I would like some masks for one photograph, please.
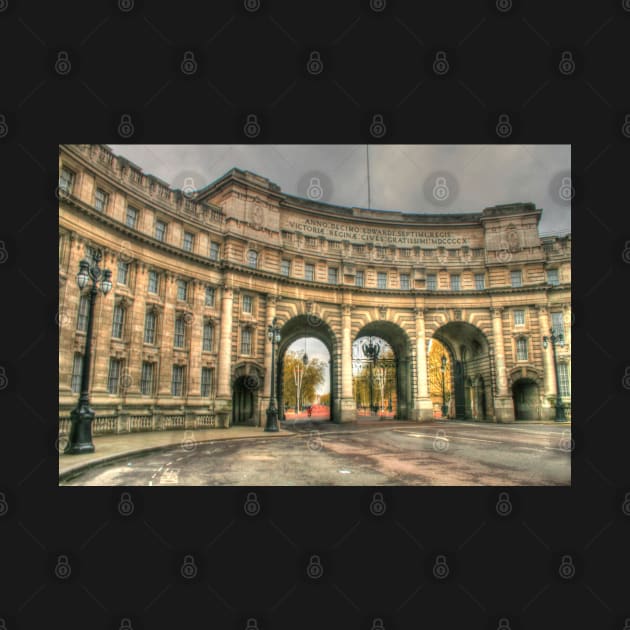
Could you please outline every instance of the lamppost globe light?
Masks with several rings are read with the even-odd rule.
[[[548,340],[547,336],[543,336],[543,346],[546,350],[548,346]]]
[[[112,283],[111,278],[112,272],[108,268],[103,271],[103,277],[101,283],[101,290],[104,296],[108,294],[112,288]]]
[[[87,286],[89,279],[89,270],[90,264],[87,259],[83,259],[79,264],[80,268],[76,278],[79,289],[83,289]]]
[[[277,332],[275,334],[275,342],[278,343],[280,342],[281,338],[280,334],[281,333]]]

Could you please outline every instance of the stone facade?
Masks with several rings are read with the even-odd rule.
[[[427,341],[435,336],[447,347],[452,361],[456,416],[503,423],[522,417],[551,418],[557,389],[552,350],[542,348],[542,336],[562,326],[566,345],[557,349],[563,399],[570,414],[571,284],[571,235],[541,237],[537,229],[542,211],[530,203],[514,203],[465,214],[410,214],[334,206],[290,196],[264,177],[234,169],[202,190],[174,190],[102,145],[65,145],[60,147],[59,242],[59,396],[60,418],[67,418],[76,401],[81,357],[85,342],[85,316],[75,278],[79,263],[94,247],[102,252],[101,267],[112,269],[114,286],[108,296],[99,295],[95,304],[91,401],[98,419],[95,431],[228,426],[234,422],[263,424],[270,393],[271,349],[265,330],[276,316],[283,334],[277,353],[279,364],[289,344],[305,335],[317,337],[328,347],[331,358],[331,416],[337,422],[355,420],[351,355],[352,341],[367,334],[384,338],[397,353],[398,417],[415,421],[433,418],[427,375]]]

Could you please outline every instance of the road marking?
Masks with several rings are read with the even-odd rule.
[[[477,441],[486,443],[490,443],[501,444],[505,442],[498,440],[488,440],[479,438],[475,438],[467,437],[456,435],[452,436],[450,439],[444,436],[436,435],[430,435],[414,433],[406,433],[403,429],[398,431],[404,433],[407,435],[415,437],[420,437],[431,438],[435,440],[442,440],[448,442],[452,439],[462,440]]]

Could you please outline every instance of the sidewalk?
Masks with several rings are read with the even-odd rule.
[[[111,460],[117,459],[133,453],[146,452],[172,446],[185,445],[188,449],[194,444],[219,440],[255,438],[271,438],[288,437],[295,434],[280,428],[279,432],[265,432],[263,427],[239,426],[233,426],[227,429],[181,430],[95,436],[93,440],[96,452],[79,455],[69,455],[59,454],[59,479],[61,480],[71,473]]]

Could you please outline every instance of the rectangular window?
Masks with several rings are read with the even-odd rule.
[[[213,338],[214,328],[211,322],[205,322],[203,330],[203,340],[202,345],[203,351],[208,352],[212,352],[213,342]]]
[[[209,397],[211,392],[212,384],[212,369],[207,367],[202,367],[201,372],[201,396],[205,397]]]
[[[281,263],[281,275],[285,276],[289,276],[290,274],[290,261],[288,260],[282,260]]]
[[[101,212],[104,212],[108,206],[109,196],[105,191],[99,188],[96,188],[95,193],[95,201],[94,203],[95,209]]]
[[[522,309],[518,309],[513,311],[514,323],[515,326],[524,326],[525,324],[525,311]]]
[[[64,166],[61,169],[59,177],[59,189],[69,194],[72,192],[75,176],[74,172]]]
[[[87,321],[89,306],[89,297],[86,295],[81,295],[78,308],[77,323],[76,327],[77,331],[86,332],[87,330]]]
[[[257,268],[258,260],[258,253],[254,250],[249,250],[247,254],[247,262],[249,267],[254,269]]]
[[[310,264],[306,263],[308,264],[305,264],[305,279],[309,281],[313,281],[314,279],[314,265]]]
[[[436,274],[427,274],[426,278],[426,282],[427,290],[432,290],[430,291],[436,290],[437,286],[437,279]]]
[[[362,271],[357,271],[355,277],[355,285],[358,287],[364,287],[364,272]]]
[[[215,289],[216,288],[207,286],[205,292],[205,305],[213,307],[215,303]]]
[[[134,208],[128,205],[126,215],[126,225],[129,227],[134,228],[136,227],[138,211]]]
[[[83,357],[79,352],[74,354],[73,362],[71,380],[71,388],[72,392],[76,393],[80,392],[82,372],[83,362]]]
[[[383,272],[378,272],[377,275],[377,288],[382,289],[386,289],[387,287],[387,273]]]
[[[511,271],[511,286],[514,287],[521,287],[522,285],[522,272],[519,270],[514,270],[516,271]]]
[[[251,354],[251,329],[247,328],[242,329],[241,346],[241,354],[246,355]]]
[[[459,291],[460,289],[460,275],[456,274],[452,274],[451,276],[450,274],[450,289],[454,291]]]
[[[184,232],[183,244],[183,248],[185,251],[192,252],[193,250],[194,240],[194,236],[193,234],[188,232]]]
[[[184,396],[184,384],[185,366],[181,365],[173,365],[172,378],[171,392],[172,396]]]
[[[183,348],[185,340],[185,320],[183,316],[178,316],[175,321],[174,342],[174,348]]]
[[[156,320],[157,318],[155,312],[151,310],[147,312],[145,316],[144,339],[144,343],[151,344],[155,344],[156,332]]]
[[[570,382],[568,374],[568,365],[565,363],[558,363],[558,386],[561,397],[566,397],[570,396]]]
[[[210,244],[209,258],[214,261],[218,260],[219,258],[219,244],[211,241]]]
[[[548,284],[553,285],[558,285],[559,283],[559,273],[558,269],[549,269],[547,272],[547,280]]]
[[[526,361],[528,358],[528,343],[526,338],[521,337],[517,339],[517,360],[522,361]]]
[[[118,264],[117,282],[120,284],[127,285],[129,267],[129,263],[121,261],[119,261]]]
[[[154,379],[155,363],[144,362],[142,363],[141,382],[141,393],[144,395],[152,395],[154,392]]]
[[[243,295],[243,298],[242,309],[244,313],[252,313],[252,296],[248,295]]]
[[[181,301],[186,301],[187,297],[187,282],[183,280],[177,280],[177,299]]]
[[[166,237],[166,233],[167,225],[164,221],[156,220],[155,227],[155,238],[160,241],[164,241]]]
[[[112,337],[114,338],[121,339],[123,334],[124,316],[125,310],[119,303],[114,306],[113,318],[112,331]]]
[[[148,276],[148,292],[155,294],[157,294],[159,289],[159,279],[158,272],[154,270],[150,270]]]
[[[485,289],[485,274],[481,273],[476,273],[474,277],[475,281],[475,288],[476,290],[480,290]]]
[[[121,372],[122,360],[110,358],[108,377],[108,392],[112,394],[117,394],[119,391],[120,376]]]
[[[551,314],[552,328],[557,337],[561,333],[564,337],[564,318],[562,312],[552,312]]]
[[[403,290],[409,290],[410,288],[410,278],[409,274],[400,274],[400,289]]]
[[[336,268],[328,268],[328,283],[333,284],[337,284],[338,280],[338,269]]]

